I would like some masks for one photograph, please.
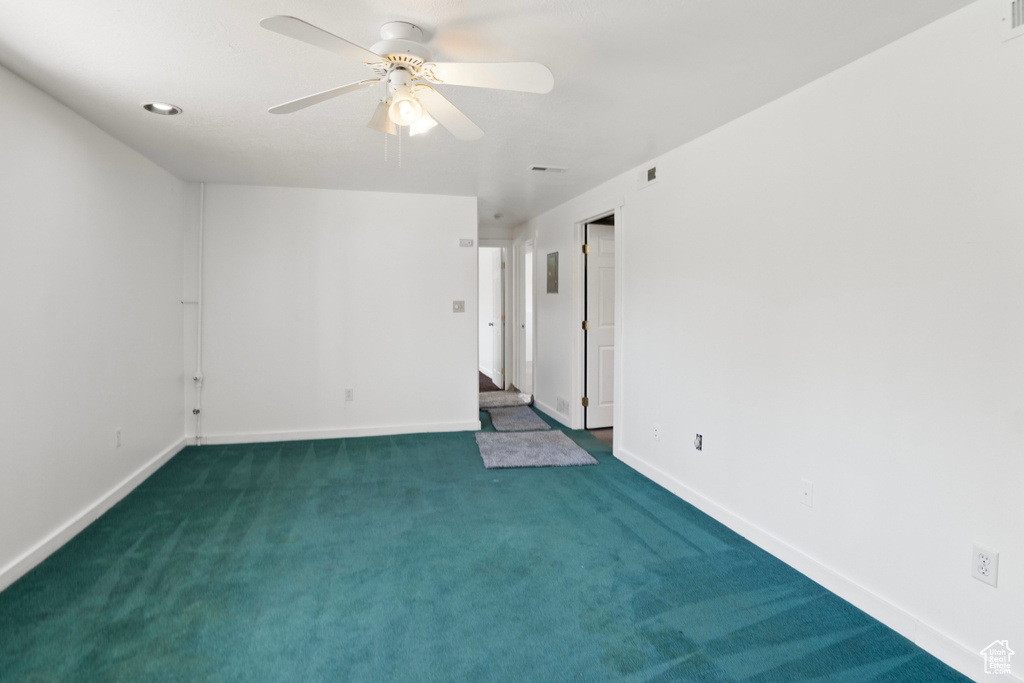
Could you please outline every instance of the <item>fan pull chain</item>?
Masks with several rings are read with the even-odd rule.
[[[402,133],[403,127],[399,126],[397,131],[398,137],[398,168],[401,169],[402,167]]]
[[[383,132],[384,142],[384,161],[386,165],[388,158],[388,134]]]

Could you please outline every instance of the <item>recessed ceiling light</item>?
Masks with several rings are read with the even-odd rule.
[[[147,102],[142,105],[144,109],[152,113],[162,115],[176,115],[182,113],[182,109],[176,105],[159,102]]]

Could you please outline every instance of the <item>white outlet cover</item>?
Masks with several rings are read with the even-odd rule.
[[[972,553],[972,562],[971,566],[972,576],[977,579],[994,587],[997,587],[998,572],[998,553],[978,545],[974,545]]]
[[[653,433],[652,433],[654,441],[660,441],[660,426],[657,424],[653,424]]]
[[[813,507],[813,484],[810,480],[802,479],[801,482],[801,503],[809,507]]]

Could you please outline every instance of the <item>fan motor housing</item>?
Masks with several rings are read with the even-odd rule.
[[[384,24],[380,30],[382,40],[374,44],[370,49],[374,53],[387,57],[392,63],[406,63],[417,67],[430,60],[430,51],[421,43],[423,36],[421,29],[415,25],[405,22],[396,21]]]

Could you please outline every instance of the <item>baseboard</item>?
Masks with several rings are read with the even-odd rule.
[[[4,590],[64,545],[127,495],[186,446],[186,439],[183,438],[163,451],[60,528],[9,564],[0,570],[0,591]]]
[[[557,421],[567,428],[572,428],[569,426],[570,420],[567,416],[559,412],[550,406],[538,400],[534,396],[534,407],[542,412],[549,417]]]
[[[891,628],[948,665],[974,680],[982,680],[984,665],[982,657],[951,637],[922,622],[912,614],[813,558],[762,528],[716,503],[665,472],[616,445],[613,455],[635,470],[741,535],[761,548]],[[1023,681],[1015,673],[1001,678],[1008,681]]]
[[[204,435],[198,440],[201,445],[217,445],[329,439],[426,433],[466,431],[478,431],[482,428],[479,419],[461,422],[392,425],[314,430],[300,430],[294,431],[238,433]],[[194,437],[189,440],[193,446],[197,441]]]

